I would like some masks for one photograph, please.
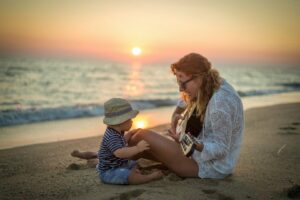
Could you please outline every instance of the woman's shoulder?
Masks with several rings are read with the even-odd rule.
[[[241,100],[238,94],[234,88],[224,79],[223,78],[220,88],[216,91],[215,91],[209,103],[208,107],[212,108],[215,110],[220,110],[218,109],[224,110],[224,108],[231,109],[236,106],[240,104],[241,104]]]
[[[232,85],[228,83],[225,79],[222,79],[222,81],[219,89],[215,91],[212,97],[213,98],[240,98],[237,92],[233,87]]]

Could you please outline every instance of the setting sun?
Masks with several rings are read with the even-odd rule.
[[[148,123],[146,119],[138,117],[137,119],[134,119],[133,127],[136,128],[146,128],[148,125]]]
[[[138,128],[145,128],[145,122],[143,121],[140,121],[136,122],[137,129]]]
[[[141,53],[141,49],[138,47],[134,47],[132,50],[132,54],[136,56],[140,55]]]

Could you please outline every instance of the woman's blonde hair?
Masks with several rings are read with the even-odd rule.
[[[203,56],[199,54],[195,53],[191,53],[186,55],[177,62],[172,64],[171,65],[171,69],[175,76],[177,70],[184,73],[187,75],[197,77],[202,75],[202,82],[201,87],[199,87],[196,101],[191,100],[184,92],[181,93],[184,100],[187,104],[189,109],[196,102],[196,113],[200,118],[201,122],[203,122],[206,108],[210,99],[215,91],[220,88],[221,80],[218,70],[212,68],[210,62]]]

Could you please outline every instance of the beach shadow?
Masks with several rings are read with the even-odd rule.
[[[285,190],[284,189],[284,193],[283,191],[284,195],[288,197],[288,198],[295,199],[300,199],[300,185],[296,184],[294,184],[294,185]]]
[[[202,192],[205,193],[205,194],[210,196],[210,197],[215,199],[215,198],[219,200],[234,200],[234,198],[228,195],[222,194],[224,193],[220,193],[216,190],[212,189],[202,189]]]
[[[110,198],[109,200],[128,200],[136,198],[143,194],[146,190],[142,189],[138,189],[134,190],[126,192],[120,194],[119,196]]]
[[[80,170],[90,168],[86,165],[82,164],[71,163],[73,164],[70,164],[67,168],[67,170]]]
[[[69,170],[79,170],[86,169],[90,168],[95,169],[97,164],[98,164],[98,159],[89,159],[84,162],[86,163],[82,163],[82,162],[79,164],[75,163],[71,163],[67,168]]]
[[[289,127],[282,127],[279,129],[284,130],[292,131],[290,130],[296,130],[298,128],[287,126]]]
[[[204,181],[203,179],[203,183],[208,186],[218,186],[220,184],[220,180],[209,179],[205,179]]]
[[[170,172],[169,174],[164,177],[164,179],[170,181],[174,182],[181,181],[185,180],[185,178],[182,178],[178,176],[174,173]]]
[[[234,198],[230,196],[220,193],[218,193],[218,200],[234,200]]]
[[[296,122],[291,123],[291,126],[280,127],[280,129],[279,127],[280,131],[279,134],[286,135],[294,135],[299,134],[297,131],[298,128],[294,126],[296,126],[300,124],[300,123]]]
[[[233,175],[231,174],[229,175],[223,179],[219,180],[221,181],[228,182],[233,182],[234,180],[233,179]]]
[[[216,190],[212,189],[202,189],[202,191],[206,194],[213,194],[217,192]]]
[[[221,193],[218,190],[210,188],[208,189],[202,189],[202,192],[209,196],[211,198],[221,200],[234,200],[234,197]],[[232,175],[230,175],[225,178],[220,180],[208,179],[205,180],[205,185],[208,186],[216,187],[217,186],[221,183],[224,182],[228,182],[224,184],[226,184],[230,183],[234,181],[233,177],[235,177]]]

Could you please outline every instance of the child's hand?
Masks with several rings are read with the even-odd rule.
[[[147,150],[151,147],[149,147],[149,142],[148,144],[145,140],[141,140],[137,145],[137,147],[140,153],[141,152]]]
[[[137,128],[139,129],[134,129],[130,131],[128,131],[125,135],[125,139],[127,142],[127,143],[131,140],[132,136],[133,136],[137,133],[143,129]]]

